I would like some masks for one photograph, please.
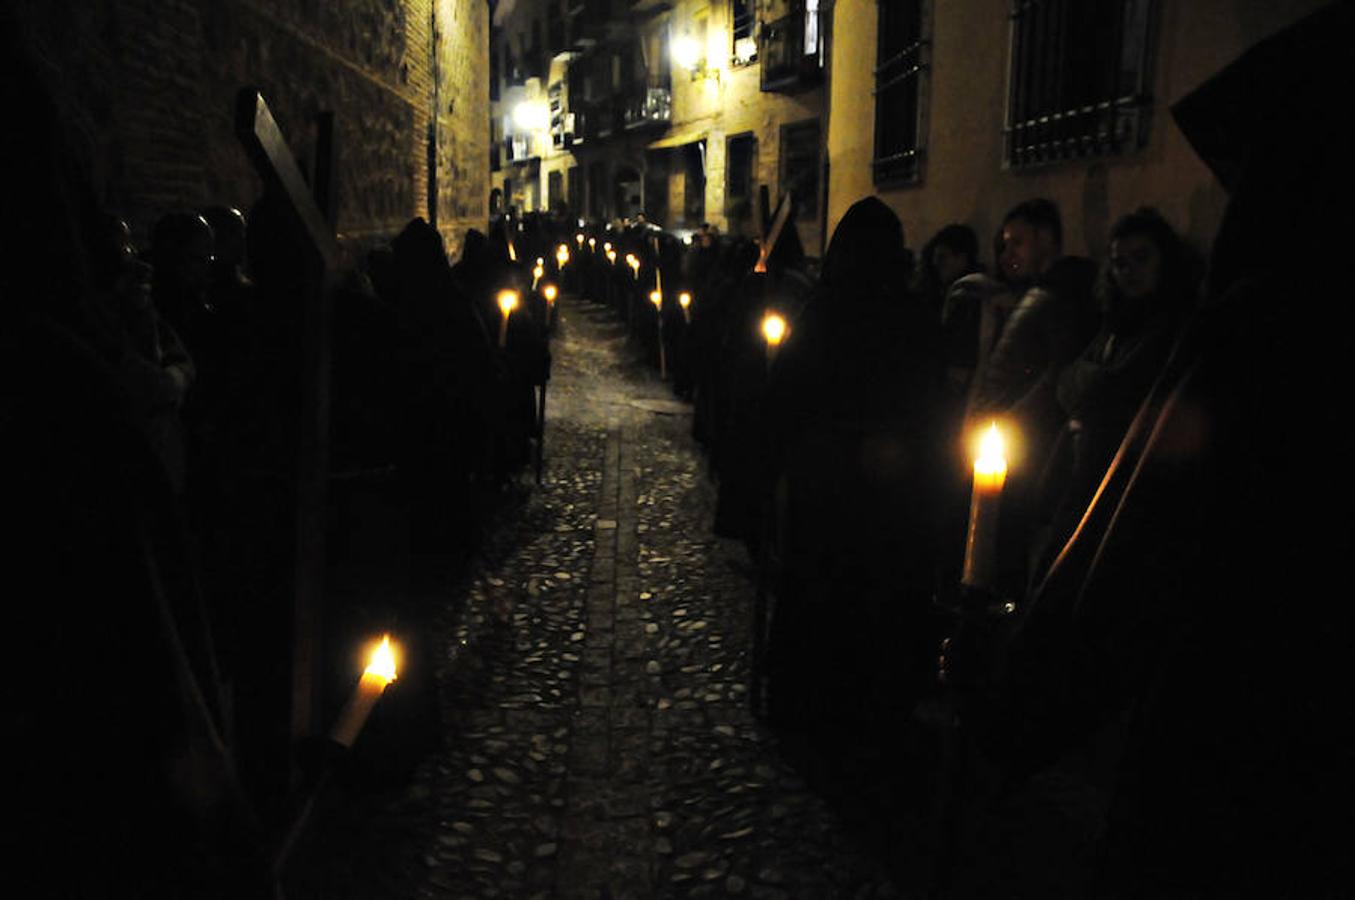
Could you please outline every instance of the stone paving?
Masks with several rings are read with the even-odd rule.
[[[555,364],[548,403],[545,482],[499,521],[461,593],[448,602],[442,620],[448,636],[439,678],[446,748],[413,789],[429,803],[434,817],[421,872],[402,882],[422,898],[899,897],[885,872],[779,754],[776,739],[752,718],[746,699],[753,587],[744,551],[710,535],[714,490],[690,435],[690,412],[637,360],[612,312],[568,297],[553,345]]]

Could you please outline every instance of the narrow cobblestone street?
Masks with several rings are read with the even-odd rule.
[[[632,356],[623,327],[610,311],[571,297],[564,302],[547,409],[546,476],[512,520],[502,523],[460,597],[448,604],[448,637],[440,675],[446,750],[428,777],[438,825],[419,896],[581,898],[747,896],[762,898],[895,896],[880,868],[858,849],[827,807],[778,756],[775,739],[752,718],[746,699],[753,585],[746,553],[710,534],[714,490],[690,433],[690,410]]]

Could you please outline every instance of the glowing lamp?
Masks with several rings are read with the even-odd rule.
[[[980,440],[973,466],[973,488],[961,583],[969,587],[993,588],[997,556],[998,520],[1001,495],[1007,472],[1005,443],[996,421],[992,421]]]
[[[331,731],[330,737],[333,741],[346,747],[351,747],[387,686],[397,678],[397,670],[394,653],[390,643],[389,635],[385,635],[372,653],[369,663],[360,679],[358,685]]]
[[[696,40],[690,35],[681,35],[674,38],[671,47],[672,61],[682,68],[689,70],[695,70],[699,67],[701,60],[701,48]]]

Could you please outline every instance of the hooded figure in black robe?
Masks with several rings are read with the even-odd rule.
[[[1256,46],[1172,108],[1180,128],[1230,192],[1230,203],[1213,246],[1206,296],[1134,422],[1086,515],[1030,604],[1009,653],[1005,691],[994,706],[989,747],[1016,769],[1032,770],[1117,716],[1126,717],[1125,736],[1114,766],[1104,853],[1093,894],[1115,898],[1335,896],[1350,886],[1351,770],[1346,725],[1353,707],[1351,606],[1339,562],[1350,558],[1352,490],[1342,468],[1355,451],[1344,394],[1353,347],[1348,275],[1329,263],[1346,253],[1344,230],[1296,225],[1342,221],[1351,194],[1351,83],[1344,69],[1345,43],[1355,29],[1355,5],[1345,1],[1326,8]]]
[[[931,531],[936,464],[938,395],[941,363],[937,323],[924,298],[908,289],[911,274],[901,222],[886,205],[872,196],[853,204],[839,224],[826,255],[821,282],[787,339],[771,375],[766,404],[765,467],[772,480],[778,476],[775,552],[780,561],[768,662],[772,716],[780,721],[810,720],[821,726],[839,725],[838,739],[856,741],[868,727],[883,738],[904,720],[929,671],[931,637],[923,626],[932,591]]]

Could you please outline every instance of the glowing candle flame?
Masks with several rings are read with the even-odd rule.
[[[992,421],[980,440],[978,453],[974,462],[974,471],[976,482],[981,482],[985,488],[1000,489],[1007,473],[1007,462],[1005,454],[1005,443],[996,421]]]
[[[536,278],[540,278],[544,273],[544,267],[538,263],[533,269],[533,276]]]
[[[395,659],[388,633],[383,638],[372,654],[369,664],[364,671],[364,675],[373,676],[383,679],[388,683],[396,680],[397,674]]]
[[[511,290],[502,290],[497,296],[497,303],[506,318],[517,306],[519,299],[517,291]]]
[[[613,245],[609,242],[604,242],[604,252],[610,254],[613,250]]]
[[[591,237],[588,240],[589,247],[591,251],[595,251],[596,247],[596,239]]]
[[[558,288],[553,284],[547,284],[543,289],[543,295],[548,303],[553,303],[558,295]]]
[[[544,257],[537,257],[535,263],[536,267],[540,267],[544,265]]]
[[[654,290],[649,293],[649,301],[657,308],[661,308],[662,302],[662,296],[661,292],[657,290]]]
[[[769,346],[776,347],[783,341],[787,330],[787,324],[784,318],[777,313],[769,312],[763,318],[761,329],[764,337]]]
[[[508,249],[509,257],[511,261],[516,261],[517,257],[513,243],[510,240],[508,243]]]
[[[577,233],[575,237],[576,243],[579,247],[581,249],[584,242],[584,235],[581,233]]]
[[[606,256],[610,263],[614,265],[616,260],[617,255],[615,250],[609,249],[606,252]]]
[[[562,243],[557,248],[555,256],[558,262],[561,265],[568,261],[570,254],[566,245]]]
[[[678,304],[684,309],[690,307],[692,300],[691,294],[685,291],[678,294]]]

